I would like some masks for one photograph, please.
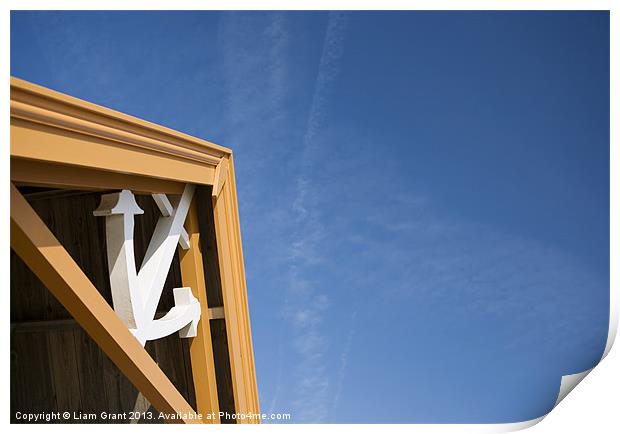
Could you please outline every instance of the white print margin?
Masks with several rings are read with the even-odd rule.
[[[280,9],[307,10],[443,10],[610,10],[610,171],[611,182],[610,197],[611,212],[610,241],[610,321],[606,347],[601,360],[609,354],[617,333],[620,281],[620,230],[620,161],[618,125],[620,96],[618,87],[620,50],[620,2],[608,0],[510,0],[386,0],[372,2],[363,0],[298,0],[294,2],[283,0],[227,0],[214,0],[202,3],[190,0],[177,0],[173,2],[162,0],[151,0],[147,2],[124,0],[94,0],[87,3],[76,0],[57,0],[53,2],[41,0],[4,1],[1,31],[3,38],[1,46],[0,59],[5,78],[10,74],[10,35],[9,10],[79,9],[106,10],[138,10],[142,8],[165,10],[197,10],[204,6],[214,10],[276,10]],[[517,423],[497,424],[460,424],[362,425],[338,425],[338,431],[361,433],[383,431],[409,433],[495,433],[516,431],[531,427],[544,419],[546,415],[538,418]],[[556,402],[557,406],[595,367],[586,371],[563,376]],[[227,429],[262,430],[290,432],[292,428],[285,425],[255,425],[251,426],[210,426],[209,430],[217,431]],[[2,132],[4,152],[8,155],[9,131],[9,106],[5,104],[0,110],[3,115]],[[5,248],[0,253],[0,264],[5,283],[4,288],[9,288],[9,249]],[[65,433],[73,430],[82,432],[84,428],[77,425],[49,426],[45,429],[57,429]],[[6,387],[3,394],[4,412],[4,421],[8,422],[10,389]],[[3,348],[9,348],[9,331],[7,327],[1,333]],[[5,210],[9,208],[8,188],[0,191]],[[5,101],[9,100],[9,86],[0,87],[0,98]],[[5,157],[0,161],[2,173],[9,173],[9,159]],[[0,234],[4,245],[9,246],[8,225]],[[314,432],[314,426],[295,426],[295,432]],[[110,428],[103,425],[91,425],[88,430],[108,432]],[[11,427],[17,431],[38,429],[32,425]],[[1,364],[5,373],[9,372],[9,360],[7,356]],[[9,317],[9,303],[4,303],[4,318]],[[135,427],[117,425],[114,429],[139,429]],[[176,429],[173,427],[158,427],[157,430]],[[605,426],[607,432],[614,432],[613,427]],[[196,426],[183,429],[205,429]]]

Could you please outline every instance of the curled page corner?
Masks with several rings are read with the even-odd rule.
[[[613,345],[617,333],[618,319],[618,312],[611,308],[608,335],[604,352],[598,362],[591,368],[582,372],[574,374],[562,376],[559,393],[555,403],[554,408],[590,373],[609,353]]]
[[[521,422],[509,423],[501,424],[497,424],[493,426],[493,431],[488,431],[491,432],[497,433],[514,432],[524,430],[537,424],[545,418],[546,414],[545,415],[529,420]]]
[[[497,424],[493,425],[492,432],[498,433],[519,431],[533,426],[539,423],[580,383],[595,367],[579,373],[562,376],[558,396],[554,405],[553,408],[543,415],[537,418],[526,421],[513,423]]]
[[[553,407],[543,415],[533,419],[519,422],[480,424],[421,424],[407,425],[407,432],[418,432],[427,434],[432,433],[446,432],[455,433],[459,432],[468,433],[503,433],[520,431],[531,427],[539,423],[595,368],[609,353],[613,345],[617,333],[620,303],[617,303],[617,292],[611,289],[610,294],[610,317],[608,334],[605,349],[602,356],[596,364],[591,368],[582,372],[562,376],[557,398]]]
[[[609,353],[614,343],[617,333],[619,314],[618,303],[616,303],[617,297],[617,292],[610,290],[610,316],[608,334],[605,349],[600,359],[592,368],[575,374],[571,374],[562,376],[557,399],[552,409],[540,417],[526,421],[513,423],[497,424],[489,425],[490,430],[486,432],[513,432],[525,429],[535,425],[541,421],[582,381]]]
[[[580,383],[594,368],[592,368],[585,371],[579,373],[568,375],[562,376],[561,381],[559,393],[555,403],[554,408]]]

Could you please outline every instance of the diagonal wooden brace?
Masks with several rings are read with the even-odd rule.
[[[42,282],[53,294],[123,373],[157,410],[166,414],[177,416],[165,421],[192,423],[203,423],[194,418],[196,413],[118,317],[87,277],[13,184],[11,184],[11,247]]]

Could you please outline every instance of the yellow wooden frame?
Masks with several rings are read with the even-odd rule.
[[[212,186],[215,230],[235,408],[236,413],[259,413],[259,407],[248,308],[232,152],[227,148],[12,77],[10,90],[11,178],[11,246],[128,378],[159,411],[170,413],[193,411],[189,405],[124,325],[22,196],[13,184],[59,188],[98,190],[127,188],[139,193],[160,193],[179,194],[186,183]],[[180,252],[183,285],[191,286],[203,312],[197,336],[189,345],[198,413],[218,413],[218,403],[205,281],[199,239],[197,204],[195,198],[186,221],[186,229],[190,237],[190,250]]]

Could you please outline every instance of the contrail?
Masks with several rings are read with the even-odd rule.
[[[297,372],[296,397],[293,403],[294,415],[298,422],[323,422],[329,413],[327,407],[329,388],[324,357],[328,346],[328,340],[321,330],[324,313],[329,304],[329,298],[324,294],[318,293],[309,278],[303,276],[304,266],[312,262],[316,257],[315,251],[323,232],[323,226],[316,216],[317,196],[309,189],[309,180],[313,169],[318,147],[317,135],[327,115],[330,90],[339,72],[339,62],[343,52],[343,44],[346,25],[346,15],[332,11],[329,15],[322,53],[301,152],[301,162],[293,208],[298,229],[290,249],[289,286],[289,300],[296,300],[289,307],[288,315],[296,332],[293,342],[296,353],[301,359]]]

